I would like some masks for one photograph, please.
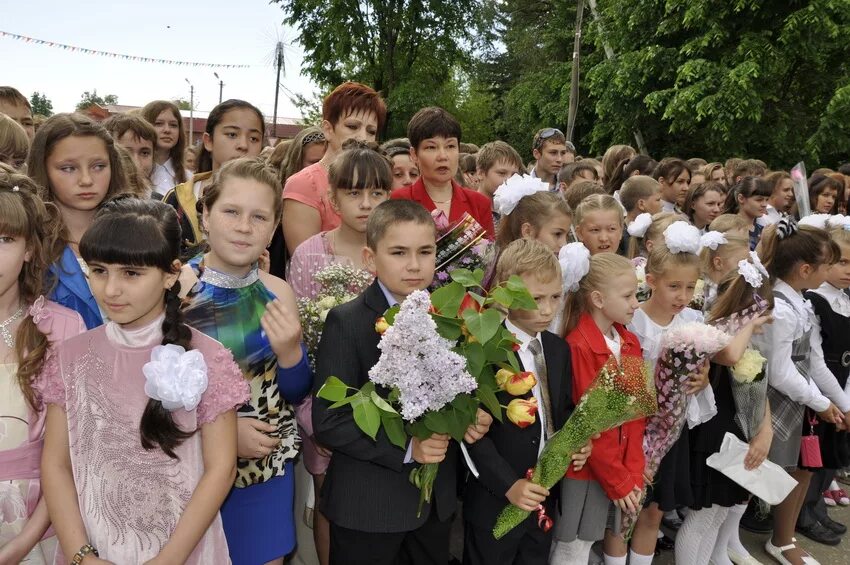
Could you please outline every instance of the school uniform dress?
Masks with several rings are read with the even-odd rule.
[[[82,259],[77,257],[70,246],[66,246],[60,258],[48,268],[48,288],[52,287],[48,297],[52,301],[75,311],[82,317],[87,329],[92,329],[103,324],[105,318],[91,292],[88,282],[87,267]]]
[[[556,525],[554,537],[560,542],[570,542],[578,538],[585,541],[595,541],[603,538],[606,526],[618,533],[621,520],[620,510],[610,501],[625,497],[635,488],[642,488],[645,460],[643,446],[645,419],[639,419],[602,433],[599,439],[593,441],[593,451],[585,466],[579,472],[570,467],[561,484],[561,515]],[[573,373],[572,398],[579,398],[594,380],[600,370],[613,355],[623,367],[642,371],[643,361],[641,347],[637,337],[620,324],[613,324],[616,333],[613,337],[604,336],[590,315],[586,313],[580,317],[577,327],[565,338],[571,349]]]
[[[810,303],[784,281],[778,279],[774,286],[774,322],[766,326],[764,333],[753,337],[752,342],[767,360],[768,390],[774,434],[768,459],[785,468],[793,470],[798,467],[804,415],[806,407],[817,413],[826,410],[832,400],[842,412],[850,411],[850,401],[830,371],[826,368],[821,347],[821,334],[815,330],[814,313]]]
[[[356,298],[331,310],[327,317],[318,350],[313,402],[313,429],[317,441],[333,451],[320,497],[319,508],[330,522],[330,564],[335,565],[393,565],[397,563],[445,565],[449,558],[449,534],[457,500],[456,480],[459,451],[455,442],[451,442],[445,458],[440,464],[433,488],[431,502],[423,505],[421,515],[417,516],[420,492],[409,480],[410,472],[418,465],[406,450],[393,444],[382,429],[374,441],[359,429],[349,407],[330,409],[331,403],[314,395],[329,376],[335,376],[351,387],[359,388],[368,381],[368,372],[379,360],[379,335],[374,328],[376,320],[384,314],[394,299],[377,280]],[[381,395],[389,392],[379,387]]]
[[[505,495],[517,480],[525,478],[527,470],[534,467],[548,437],[562,427],[574,408],[571,395],[571,356],[569,348],[563,339],[547,331],[530,336],[507,320],[505,325],[517,338],[520,343],[518,357],[523,370],[534,371],[538,384],[523,397],[538,400],[538,416],[533,424],[522,429],[506,419],[502,422],[495,420],[485,437],[466,448],[472,463],[473,475],[467,484],[463,509],[465,528],[463,562],[468,565],[503,564],[547,564],[553,532],[545,533],[538,527],[534,513],[500,540],[493,538],[492,531],[498,515],[509,502]],[[544,503],[548,515],[555,518],[560,493],[556,486]],[[507,405],[514,397],[504,391],[498,395],[500,404]],[[544,395],[543,385],[547,387],[548,394]]]
[[[495,232],[493,220],[491,200],[482,194],[461,186],[452,180],[453,189],[449,213],[449,224],[454,224],[462,219],[465,213],[469,213],[486,231],[488,239],[495,240]],[[430,212],[436,209],[436,205],[428,194],[422,178],[420,178],[410,186],[394,190],[390,197],[394,199],[406,199],[418,202]]]
[[[824,362],[841,388],[845,390],[850,372],[850,299],[844,292],[825,282],[819,288],[806,293],[816,314],[815,331],[821,334]],[[850,465],[850,440],[847,432],[838,430],[834,424],[818,421],[814,427],[815,435],[819,437],[823,467],[809,470],[814,472],[797,524],[802,527],[810,526],[816,521],[824,522],[828,517],[822,493],[827,490],[835,475],[837,469]],[[802,434],[807,434],[811,432],[809,423],[804,418]]]

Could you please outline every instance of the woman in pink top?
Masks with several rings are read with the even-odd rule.
[[[111,322],[59,344],[48,357],[37,387],[48,408],[42,469],[45,498],[66,560],[85,558],[85,564],[189,563],[195,565],[230,562],[219,510],[235,476],[237,431],[235,409],[249,398],[248,384],[229,352],[218,342],[183,324],[178,293],[180,230],[175,209],[161,202],[121,198],[106,204],[80,242],[80,251],[89,266],[92,292]]]
[[[333,209],[328,196],[328,167],[342,150],[343,143],[347,140],[374,141],[386,118],[386,106],[379,94],[369,87],[358,83],[349,82],[337,87],[323,102],[323,120],[321,127],[328,144],[327,149],[321,161],[304,169],[287,179],[283,193],[284,201],[282,223],[287,249],[291,254],[303,242],[313,235],[336,228],[340,223],[339,214]]]
[[[41,297],[47,267],[42,246],[50,220],[46,206],[36,195],[36,185],[26,176],[0,170],[0,563],[46,564],[54,562],[57,552],[56,538],[50,528],[47,507],[41,496],[40,471],[45,413],[32,386],[33,379],[39,374],[49,345],[85,331],[84,320],[75,312]]]

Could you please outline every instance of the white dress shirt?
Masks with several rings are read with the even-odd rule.
[[[154,167],[151,176],[151,180],[154,191],[164,195],[177,185],[176,174],[172,160],[170,158],[163,164],[154,163]]]
[[[813,327],[815,317],[803,296],[782,280],[777,280],[773,289],[787,297],[788,301],[776,297],[773,313],[774,322],[763,326],[763,334],[754,335],[751,342],[768,361],[768,381],[771,386],[798,403],[805,405],[817,412],[821,412],[829,408],[830,400],[822,394],[814,375],[820,371],[816,370],[816,349],[820,354],[820,359],[822,364],[821,339],[818,331],[812,331],[810,339],[811,351],[810,381],[800,374],[791,359],[793,341],[798,339],[809,329]],[[830,379],[835,382],[834,377],[829,373]]]

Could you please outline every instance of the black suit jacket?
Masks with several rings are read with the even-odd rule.
[[[479,472],[479,478],[470,477],[464,500],[464,519],[481,529],[492,529],[499,513],[509,502],[505,495],[512,485],[518,480],[525,477],[527,470],[534,467],[537,461],[541,435],[540,418],[536,419],[534,424],[521,428],[511,422],[505,417],[503,422],[495,420],[486,436],[474,444],[466,447]],[[555,432],[562,427],[574,408],[571,392],[571,360],[570,349],[565,340],[547,331],[540,334],[547,370],[553,422]],[[558,499],[558,491],[552,490],[545,504],[548,514],[553,518]],[[537,527],[533,513],[523,525],[514,529],[508,536],[522,536],[527,527]],[[507,405],[513,397],[502,391],[498,396],[501,405]]]
[[[321,494],[320,509],[331,522],[343,527],[366,532],[383,533],[412,531],[425,523],[431,509],[426,503],[420,518],[416,517],[420,491],[410,483],[409,474],[418,464],[404,464],[406,450],[392,444],[381,429],[375,441],[362,432],[354,421],[350,405],[332,410],[329,402],[314,396],[312,416],[315,436],[318,442],[334,451]],[[317,355],[315,394],[329,376],[335,376],[352,387],[359,388],[368,381],[368,371],[378,362],[380,337],[375,328],[375,322],[388,308],[387,300],[376,281],[354,300],[331,310],[326,320]],[[431,498],[441,521],[447,519],[454,513],[456,505],[456,485],[457,445],[452,441],[445,459],[440,465]]]

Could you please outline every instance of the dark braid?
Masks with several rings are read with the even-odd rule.
[[[148,450],[160,447],[170,458],[179,459],[173,450],[185,440],[191,437],[196,431],[188,432],[181,429],[174,421],[170,411],[164,408],[160,401],[149,399],[141,419],[140,427],[141,441],[143,447]],[[181,346],[187,350],[191,349],[191,332],[189,328],[183,321],[183,314],[181,308],[181,301],[179,297],[180,285],[179,280],[172,288],[167,290],[165,296],[165,316],[162,326],[163,337],[162,345],[173,344]]]

